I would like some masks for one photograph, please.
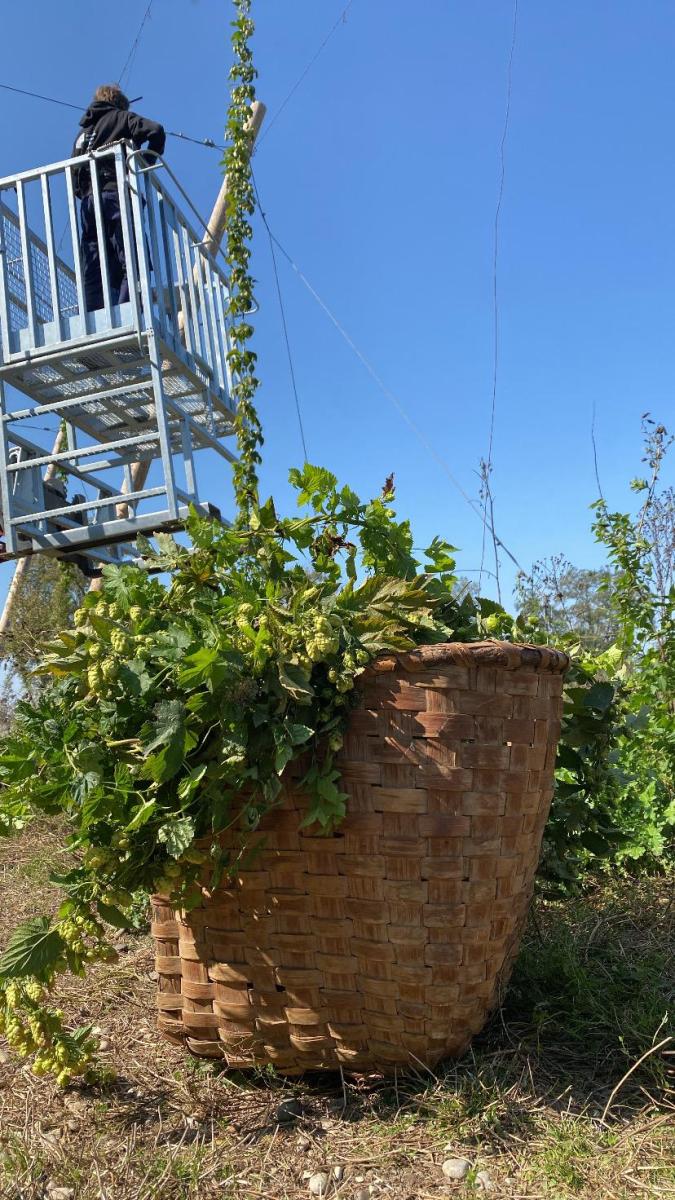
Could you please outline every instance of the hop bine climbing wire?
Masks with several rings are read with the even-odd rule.
[[[154,2],[154,0],[149,0],[137,32],[118,80],[119,87],[122,86],[125,76],[130,76],[131,70],[138,50],[145,26],[149,20]]]
[[[264,211],[261,204],[257,183],[253,171],[252,177],[258,209],[268,237],[276,289],[289,368],[289,371],[295,404],[303,453],[305,463],[309,460],[303,421],[289,336],[284,303],[279,274],[274,239]]]
[[[346,23],[348,13],[352,6],[354,0],[350,0],[342,10],[337,19],[300,75],[289,91],[280,105],[269,121],[264,132],[259,139],[257,150],[264,140],[306,78],[312,68],[324,50],[339,27]]]
[[[505,152],[510,120],[512,91],[513,63],[516,44],[518,13],[518,0],[514,0],[511,43],[508,63],[506,105],[500,147],[500,172],[498,194],[494,220],[492,287],[493,313],[493,374],[487,458],[480,462],[481,494],[483,513],[483,531],[479,587],[482,579],[486,548],[486,537],[488,528],[492,535],[498,595],[501,602],[498,544],[494,537],[494,501],[491,482],[493,459],[499,363],[500,318],[498,284],[498,274],[500,243],[500,221],[505,182],[506,164]],[[491,518],[488,523],[488,510]]]

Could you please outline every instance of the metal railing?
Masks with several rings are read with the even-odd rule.
[[[0,317],[2,360],[6,364],[25,356],[124,330],[147,332],[153,325],[172,347],[187,354],[216,392],[230,393],[226,338],[228,290],[223,258],[218,261],[205,244],[207,229],[188,220],[169,190],[165,177],[186,197],[186,193],[161,157],[148,165],[142,153],[122,144],[108,149],[0,179]],[[113,166],[120,213],[120,230],[129,287],[129,300],[120,304],[112,280],[112,263],[107,247],[103,195],[98,167],[103,161]],[[88,180],[95,221],[102,303],[94,309],[88,301],[88,285],[82,253],[75,180],[83,175]]]
[[[42,323],[50,323],[56,318],[51,287],[51,279],[48,246],[30,231],[28,237],[30,272],[25,270],[22,248],[21,223],[19,216],[5,204],[0,204],[0,245],[3,249],[7,283],[8,322],[11,333],[16,333],[28,324],[28,309],[26,279],[28,274],[33,280],[33,297],[37,318]],[[60,311],[66,315],[76,315],[78,308],[75,273],[57,258],[56,269],[57,293]]]

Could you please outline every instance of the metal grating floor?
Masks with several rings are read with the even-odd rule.
[[[3,372],[6,381],[31,398],[33,405],[26,411],[26,419],[40,415],[43,406],[68,404],[60,409],[67,420],[93,439],[103,444],[129,436],[134,437],[157,427],[151,371],[146,348],[135,343],[130,346],[109,345],[79,350],[59,359],[24,361]],[[205,435],[204,445],[212,438],[220,439],[232,434],[232,414],[223,406],[212,406],[207,381],[199,387],[180,361],[166,358],[162,364],[165,397],[180,404],[180,414],[167,405],[172,449],[178,451],[181,445],[181,414],[186,414],[193,423],[193,435],[198,445],[200,432]],[[20,433],[21,421],[17,421],[13,427]],[[155,442],[147,446],[154,451]]]

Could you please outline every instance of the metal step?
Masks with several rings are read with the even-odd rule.
[[[32,531],[24,546],[15,557],[20,557],[39,551],[70,555],[75,553],[128,542],[142,533],[148,536],[160,532],[176,532],[184,527],[190,512],[190,506],[181,505],[175,518],[167,511],[149,514],[142,514],[133,520],[123,518],[45,534]],[[199,503],[191,506],[200,515],[224,523],[219,511],[210,503]]]

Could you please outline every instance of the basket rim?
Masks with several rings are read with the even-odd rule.
[[[564,652],[548,646],[541,646],[525,643],[496,641],[464,642],[452,642],[424,645],[410,651],[380,656],[364,670],[364,676],[382,674],[399,670],[418,673],[438,667],[451,666],[476,667],[495,667],[510,671],[522,670],[550,674],[564,674],[570,666],[570,656]]]

